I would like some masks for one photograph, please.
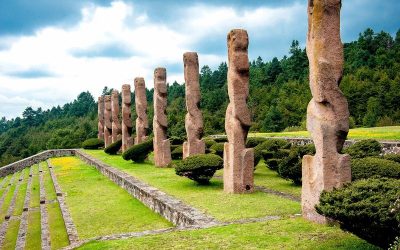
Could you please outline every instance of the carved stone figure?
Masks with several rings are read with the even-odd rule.
[[[331,190],[335,187],[339,187],[351,180],[350,156],[339,153],[342,148],[349,129],[349,113],[347,100],[339,88],[343,72],[343,47],[340,37],[340,18],[341,0],[309,0],[308,5],[307,55],[309,60],[310,74],[310,86],[312,97],[307,109],[307,127],[315,144],[316,150],[315,156],[307,155],[303,157],[302,166],[302,211],[303,217],[309,220],[321,223],[326,223],[327,219],[316,212],[314,207],[319,201],[320,193],[324,190]]]
[[[104,98],[105,97],[101,96],[99,97],[98,98],[98,139],[103,140],[104,140]]]
[[[111,94],[112,117],[112,143],[113,143],[121,139],[122,137],[121,133],[122,133],[121,129],[121,125],[119,119],[119,94],[117,90],[113,90]]]
[[[112,136],[112,129],[111,110],[111,96],[109,95],[105,95],[104,98],[104,141],[105,147],[109,146],[112,142],[111,134]]]
[[[123,85],[122,86],[122,152],[124,152],[133,145],[132,130],[131,109],[131,88],[129,84],[125,84]]]
[[[205,144],[202,139],[203,131],[203,121],[202,114],[199,108],[200,102],[199,70],[198,56],[196,52],[186,52],[183,56],[184,66],[185,88],[185,93],[186,105],[187,113],[185,119],[185,125],[187,136],[187,141],[183,143],[183,158],[196,154],[205,154]]]
[[[156,68],[154,72],[154,110],[153,127],[154,137],[153,141],[154,151],[154,160],[155,166],[160,167],[166,167],[171,161],[170,141],[167,138],[167,127],[168,125],[166,112],[167,102],[166,68]]]
[[[137,117],[136,122],[136,133],[135,144],[137,144],[141,143],[147,139],[147,132],[149,127],[147,115],[147,104],[146,91],[144,78],[140,77],[136,77],[134,81],[135,89],[135,104]]]
[[[253,181],[254,159],[254,152],[252,148],[245,148],[245,144],[247,137],[248,131],[251,125],[251,121],[250,112],[247,106],[247,100],[249,93],[249,72],[248,49],[248,36],[246,30],[238,29],[234,29],[229,32],[227,37],[228,49],[228,61],[229,65],[228,72],[228,87],[229,103],[226,111],[225,126],[228,141],[224,146],[224,191],[228,193],[239,193],[252,192],[254,189]]]

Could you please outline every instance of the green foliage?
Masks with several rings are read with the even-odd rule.
[[[392,161],[399,163],[400,163],[400,156],[399,154],[395,154],[391,153],[393,154],[387,154],[383,156],[384,159]]]
[[[217,143],[216,141],[210,138],[207,138],[202,140],[205,142],[205,147],[209,149],[211,146]]]
[[[182,159],[183,155],[183,146],[179,145],[179,146],[172,150],[171,153],[171,158],[175,160]]]
[[[199,154],[197,155],[193,155],[186,158],[177,164],[176,169],[175,167],[176,174],[180,176],[184,176],[190,179],[195,181],[200,184],[208,184],[210,180],[216,171],[223,168],[223,162],[222,158],[216,155],[212,154]]]
[[[381,145],[378,141],[371,139],[366,139],[368,140],[363,140],[359,141],[352,145],[344,149],[343,152],[350,155],[353,158],[363,158],[369,156],[379,156],[382,150],[382,146]]]
[[[263,155],[262,151],[266,151],[274,153],[273,154],[272,158],[277,158],[273,156],[275,155],[275,153],[280,149],[285,149],[290,147],[292,145],[283,139],[268,139],[254,147],[254,162],[255,166],[258,164],[261,159]],[[270,158],[264,158],[266,160]]]
[[[218,143],[228,142],[228,140],[227,136],[220,136],[215,138],[214,137],[214,141]]]
[[[289,152],[289,155],[281,160],[278,167],[278,174],[283,178],[291,180],[294,184],[299,185],[301,184],[302,174],[302,159],[304,155],[311,155],[315,154],[315,146],[312,144],[301,146],[292,146]]]
[[[400,196],[400,180],[383,178],[378,179],[365,179],[353,182],[340,189],[335,189],[330,192],[323,191],[320,197],[320,204],[316,206],[317,212],[340,222],[342,227],[347,230],[366,240],[383,248],[387,248],[390,243],[394,242],[396,236],[400,235],[399,218],[396,218],[396,214],[390,208]]]
[[[364,158],[357,159],[357,158],[351,160],[352,180],[356,180],[369,178],[374,177],[379,177],[400,178],[400,163],[389,160],[372,157],[368,157]]]
[[[104,152],[108,154],[113,155],[117,154],[118,152],[121,148],[122,144],[122,140],[117,140],[117,141],[111,144],[104,149]]]
[[[248,137],[246,143],[246,148],[253,148],[259,144],[267,140],[267,138],[263,137]]]
[[[221,157],[223,157],[224,149],[224,143],[217,143],[213,144],[210,148],[211,152]]]
[[[123,153],[122,156],[124,160],[131,160],[135,162],[143,162],[147,157],[150,152],[153,151],[153,139],[151,138],[142,143],[134,145]]]
[[[98,149],[104,146],[104,141],[97,138],[89,138],[82,143],[82,147],[85,149]]]
[[[182,145],[185,140],[184,138],[175,136],[173,136],[169,138],[170,143],[173,145]]]

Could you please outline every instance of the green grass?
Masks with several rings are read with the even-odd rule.
[[[175,232],[169,233],[122,240],[91,242],[78,249],[160,249],[160,245],[164,249],[297,249],[319,249],[323,250],[328,249],[361,249],[359,250],[378,249],[348,233],[342,231],[336,227],[330,227],[314,224],[306,221],[301,218],[288,218],[281,220],[271,221],[238,225],[232,225],[199,230]]]
[[[145,182],[199,209],[204,212],[209,214],[222,221],[230,221],[244,218],[261,217],[271,215],[290,215],[300,213],[300,204],[274,195],[267,194],[260,192],[255,192],[251,194],[227,194],[223,192],[223,184],[221,179],[212,179],[211,184],[203,186],[196,183],[184,177],[176,176],[174,169],[168,168],[156,168],[150,164],[139,164],[123,160],[120,155],[112,156],[106,154],[101,150],[86,150],[84,151],[92,155],[106,163],[128,173]]]
[[[57,200],[56,194],[49,170],[47,165],[44,161],[41,164],[44,176],[44,183],[46,195],[46,200],[49,201],[46,205],[47,206],[49,227],[51,243],[51,249],[59,249],[69,245],[69,241],[64,222],[59,204]]]
[[[15,206],[13,214],[14,216],[18,216],[22,214],[23,210],[23,206],[26,194],[27,188],[28,178],[29,172],[29,168],[25,168],[23,171],[24,178],[22,182],[20,183],[19,190],[18,194],[17,194]]]
[[[40,205],[40,190],[39,177],[38,166],[37,164],[31,167],[32,168],[32,179],[31,190],[30,207],[34,208],[38,208]]]
[[[9,208],[9,206],[11,202],[16,186],[17,181],[18,183],[18,178],[20,174],[20,172],[18,172],[15,177],[13,183],[10,188],[8,192],[5,197],[4,202],[0,210],[0,222],[1,224],[4,220],[5,215],[6,215]]]
[[[367,139],[390,140],[400,140],[400,126],[389,126],[387,127],[360,128],[350,129],[348,136],[348,139]],[[265,133],[249,133],[249,136],[256,136],[279,137],[310,137],[309,131],[296,131],[294,132],[287,132]]]
[[[96,236],[127,232],[135,232],[147,230],[171,227],[171,223],[152,211],[137,200],[131,197],[127,192],[105,177],[94,168],[84,163],[76,157],[62,157],[51,159],[59,183],[66,197],[66,201],[73,220],[77,228],[78,234],[80,238],[88,238]]]
[[[15,249],[16,242],[17,240],[20,222],[20,220],[18,219],[11,219],[9,222],[3,247],[2,249]]]
[[[40,214],[40,210],[36,208],[37,209],[29,211],[28,221],[28,225],[26,239],[26,244],[25,249],[33,250],[34,249],[41,249],[41,229]]]
[[[0,197],[2,196],[7,186],[12,175],[7,175],[9,176],[4,177],[5,181],[3,184],[3,185],[0,189]]]

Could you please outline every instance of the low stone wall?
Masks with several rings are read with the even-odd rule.
[[[65,156],[74,155],[75,153],[75,149],[56,149],[52,150],[48,150],[44,151],[32,156],[23,159],[5,166],[0,168],[0,177],[3,177],[14,173],[22,170],[27,167],[29,167],[40,162],[48,159],[54,157]]]

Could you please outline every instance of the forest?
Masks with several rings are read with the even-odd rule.
[[[394,37],[383,31],[377,33],[367,28],[356,41],[344,44],[344,54],[345,58],[344,73],[340,88],[348,99],[350,112],[350,127],[392,126],[400,124],[400,29]],[[272,131],[293,131],[305,129],[306,109],[311,97],[308,82],[308,61],[305,48],[301,48],[298,41],[294,40],[289,47],[288,55],[280,59],[276,58],[266,62],[260,57],[250,63],[250,96],[248,102],[252,115],[251,131],[265,132]],[[45,149],[60,148],[78,148],[85,139],[97,136],[97,104],[90,92],[81,92],[73,102],[47,110],[26,108],[21,117],[8,120],[4,117],[0,119],[0,166],[27,157]],[[228,100],[226,80],[228,65],[223,61],[216,70],[204,65],[200,70],[201,106],[203,114],[205,135],[224,133],[224,118]],[[169,136],[184,137],[186,133],[184,125],[185,109],[185,85],[174,82],[168,85],[168,104]],[[147,91],[148,107],[148,114],[151,130],[153,111],[152,101],[153,88]],[[132,119],[136,119],[134,107],[134,95],[132,92]],[[110,93],[112,89],[104,87],[103,94]]]

